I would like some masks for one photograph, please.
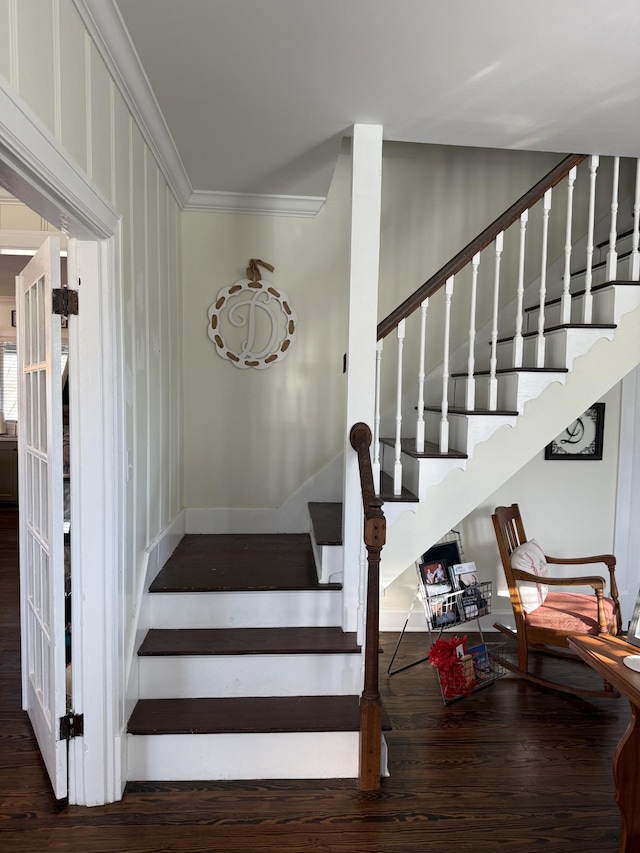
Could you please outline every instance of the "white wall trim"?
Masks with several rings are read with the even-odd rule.
[[[326,201],[326,197],[265,194],[238,193],[215,191],[204,191],[196,190],[191,195],[184,207],[188,211],[205,211],[299,217],[314,217]]]
[[[0,75],[0,182],[10,193],[64,232],[83,239],[108,238],[116,232],[119,218],[118,213],[97,187],[90,182],[82,170],[71,158],[30,108]]]
[[[140,568],[135,611],[132,619],[136,624],[136,630],[130,633],[131,641],[125,653],[126,669],[126,694],[124,719],[128,720],[139,697],[137,663],[137,652],[150,626],[149,587],[185,534],[186,526],[186,513],[183,509],[178,515],[151,544],[144,554]],[[126,755],[122,763],[126,765]],[[122,779],[127,779],[126,772]]]
[[[640,367],[636,367],[622,379],[618,465],[618,481],[614,541],[614,551],[617,560],[616,575],[619,588],[624,629],[630,619],[638,592],[637,555],[640,549],[640,527],[637,522],[640,505],[640,490],[638,486],[640,479]]]
[[[118,8],[114,0],[73,0],[75,6],[111,76],[138,126],[147,145],[152,152],[178,204],[183,207],[191,195],[192,188],[180,156]]]

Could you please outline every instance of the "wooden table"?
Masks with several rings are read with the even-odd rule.
[[[640,730],[637,721],[640,704],[640,672],[635,672],[623,664],[624,656],[640,654],[640,649],[618,638],[610,636],[603,637],[585,636],[569,638],[569,643],[579,656],[630,701],[632,714],[630,723],[617,748],[613,760],[613,772],[616,789],[616,798],[622,817],[622,839],[620,853],[640,853]]]

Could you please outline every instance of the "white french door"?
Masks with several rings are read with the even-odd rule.
[[[65,589],[64,566],[61,358],[61,318],[52,314],[52,289],[60,287],[60,241],[56,236],[47,239],[16,280],[16,297],[18,312],[19,444],[19,503],[23,706],[29,716],[57,799],[67,796],[67,747],[60,735],[60,720],[66,713],[65,662]]]

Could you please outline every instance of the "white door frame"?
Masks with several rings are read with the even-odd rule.
[[[1,76],[0,79],[0,181],[11,193],[72,238],[69,242],[69,286],[79,289],[80,314],[69,322],[71,415],[74,440],[71,451],[72,523],[73,711],[84,714],[84,735],[69,743],[69,802],[75,804],[96,805],[120,799],[124,786],[121,755],[124,722],[122,626],[125,509],[124,496],[125,471],[123,445],[124,428],[121,293],[122,250],[120,217],[115,209],[71,159],[49,131]]]
[[[616,505],[614,551],[617,561],[616,572],[623,618],[623,626],[625,630],[632,614],[638,592],[639,578],[637,568],[637,556],[640,545],[640,527],[638,523],[638,515],[640,511],[640,489],[637,485],[640,481],[640,367],[636,367],[622,379],[618,471],[618,481]]]

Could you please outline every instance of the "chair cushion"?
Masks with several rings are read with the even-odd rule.
[[[511,555],[511,568],[522,570],[543,577],[548,576],[548,568],[544,553],[542,549],[535,539],[533,539],[515,548]],[[531,613],[543,604],[548,594],[548,586],[544,584],[538,584],[531,582],[518,581],[517,584],[522,606],[526,614]]]
[[[526,616],[525,621],[527,627],[537,627],[575,633],[597,635],[599,630],[597,615],[597,599],[595,594],[556,592],[549,592],[544,603]],[[614,605],[611,599],[603,598],[608,629],[612,629],[614,617]]]

